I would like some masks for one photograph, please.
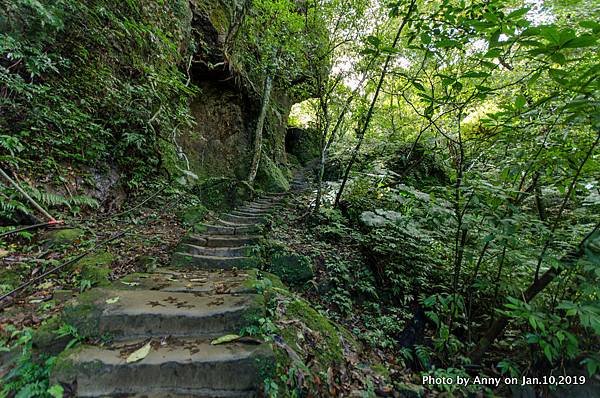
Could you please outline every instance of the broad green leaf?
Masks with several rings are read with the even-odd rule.
[[[589,35],[583,35],[572,39],[568,41],[564,44],[561,46],[564,48],[580,48],[589,47],[595,45],[597,41],[593,36]]]
[[[521,109],[526,103],[526,99],[524,95],[520,94],[515,98],[515,102],[514,104],[516,109]]]
[[[512,20],[517,19],[525,15],[531,9],[528,7],[524,7],[526,8],[521,8],[513,11],[509,13],[506,17],[507,20]]]
[[[425,91],[425,87],[420,83],[416,81],[413,80],[411,83],[418,89],[422,91]]]
[[[381,44],[381,40],[378,37],[374,36],[371,35],[366,38],[367,42],[376,47],[377,47]]]

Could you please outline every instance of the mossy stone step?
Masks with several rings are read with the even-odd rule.
[[[249,254],[250,248],[246,246],[230,247],[213,247],[201,246],[189,244],[183,243],[185,244],[180,245],[179,250],[180,251],[188,253],[195,255],[200,255],[218,257],[244,257]]]
[[[270,215],[271,211],[270,209],[266,210],[261,210],[253,209],[247,210],[241,208],[234,210],[233,209],[230,213],[230,214],[238,216],[251,217],[265,217],[269,215]]]
[[[278,203],[269,202],[265,203],[258,202],[254,201],[255,202],[246,202],[242,203],[243,208],[244,207],[253,207],[259,209],[268,209],[272,208],[278,204]]]
[[[235,228],[240,227],[258,227],[258,225],[263,223],[255,222],[246,222],[234,221],[230,221],[219,219],[215,222],[219,225],[230,226]]]
[[[184,238],[182,242],[201,246],[214,247],[235,247],[254,244],[260,240],[260,236],[256,235],[210,235],[202,234],[204,235],[193,234]]]
[[[257,260],[251,257],[224,257],[200,255],[196,255],[189,253],[177,252],[173,254],[171,262],[173,266],[189,266],[202,269],[220,269],[229,270],[234,268],[241,269],[251,268],[256,266]]]
[[[202,295],[191,292],[179,292],[144,290],[95,289],[95,298],[91,304],[93,309],[89,311],[87,316],[83,315],[78,319],[70,319],[77,327],[79,323],[88,327],[95,326],[97,335],[107,335],[116,340],[141,337],[164,336],[187,336],[202,337],[218,335],[227,332],[236,331],[252,322],[252,318],[264,311],[261,296],[254,294],[244,294],[234,295],[228,294]],[[73,314],[77,313],[75,306]]]
[[[258,396],[256,391],[243,391],[221,390],[209,390],[203,389],[191,391],[183,392],[184,390],[180,388],[168,389],[162,392],[158,392],[127,394],[127,398],[255,398]],[[122,398],[123,394],[114,394],[107,396],[105,395],[101,398]]]
[[[231,343],[220,345],[212,345],[207,341],[167,339],[166,344],[162,346],[158,340],[151,343],[152,347],[147,356],[137,362],[127,363],[126,359],[130,352],[143,345],[144,341],[125,342],[119,346],[105,348],[90,346],[79,347],[62,355],[58,360],[51,378],[53,383],[77,383],[77,397],[113,396],[131,394],[161,394],[171,392],[188,397],[195,396],[205,397],[254,396],[262,379],[261,375],[273,360],[273,355],[267,344],[255,345],[239,343]]]
[[[196,270],[185,272],[166,269],[159,269],[151,273],[135,273],[128,275],[112,284],[111,288],[126,290],[155,290],[167,292],[175,292],[192,293],[196,295],[233,294],[255,293],[251,282],[253,277],[250,273],[238,271],[236,272],[219,270],[221,271]]]
[[[223,221],[235,223],[240,224],[256,224],[265,223],[265,218],[258,216],[251,216],[245,215],[245,216],[234,214],[223,214],[218,218]]]
[[[221,235],[239,235],[250,234],[254,233],[259,232],[261,226],[255,225],[229,226],[220,225],[201,224],[196,228],[206,234]]]

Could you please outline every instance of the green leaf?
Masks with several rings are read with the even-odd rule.
[[[458,48],[462,45],[456,40],[448,39],[444,39],[435,43],[436,48]]]
[[[556,52],[552,54],[551,54],[550,58],[557,63],[561,65],[565,64],[566,63],[566,59],[564,55],[562,53]]]
[[[584,35],[577,37],[568,41],[560,47],[565,48],[581,48],[593,46],[595,45],[597,41],[596,38],[591,35]]]
[[[431,38],[428,34],[424,33],[421,33],[420,36],[421,42],[424,44],[429,44],[431,42]]]
[[[374,36],[371,35],[366,38],[367,42],[376,47],[377,47],[381,44],[381,40],[378,37]]]
[[[414,80],[410,82],[418,89],[422,91],[426,91],[425,87],[420,83],[416,81],[414,81]]]
[[[62,386],[58,384],[56,384],[47,389],[47,393],[51,395],[54,398],[63,398],[64,392],[64,390]]]
[[[236,334],[229,334],[220,337],[211,341],[211,345],[217,345],[232,342],[237,340],[240,339],[240,336]]]
[[[581,21],[579,24],[581,27],[589,29],[592,29],[594,33],[600,33],[600,23],[597,22],[592,20],[584,20],[586,21]]]
[[[515,102],[514,105],[516,109],[520,109],[523,108],[526,103],[526,99],[524,95],[520,94],[515,98]]]
[[[530,9],[529,7],[525,7],[513,11],[509,13],[506,17],[507,20],[510,20],[517,19],[525,15]]]
[[[476,71],[468,71],[461,76],[464,78],[477,78],[488,77],[490,74],[486,72]]]

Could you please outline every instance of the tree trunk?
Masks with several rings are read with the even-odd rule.
[[[549,285],[555,278],[561,274],[564,269],[575,264],[584,254],[585,243],[600,229],[600,222],[595,227],[581,242],[575,249],[568,253],[560,259],[561,266],[556,268],[554,267],[549,268],[544,274],[533,282],[522,294],[523,301],[528,303]],[[501,316],[492,323],[487,332],[481,339],[477,347],[470,355],[471,359],[474,363],[480,362],[483,356],[492,344],[502,333],[510,321],[507,316]]]
[[[354,148],[349,162],[345,170],[342,182],[335,198],[334,207],[338,206],[343,192],[345,188],[350,171],[356,159],[361,147],[367,130],[374,111],[374,108],[386,76],[389,65],[392,59],[392,54],[388,54],[386,58],[383,68],[381,72],[377,86],[367,114],[362,124],[357,131],[358,142]],[[392,49],[396,48],[404,28],[408,22],[416,4],[416,0],[412,0],[410,4],[409,8],[397,32],[391,47]]]
[[[325,166],[327,159],[327,153],[333,142],[348,110],[354,98],[357,91],[355,90],[347,99],[343,109],[338,117],[337,121],[326,142],[322,145],[317,182],[317,189],[316,202],[314,212],[315,214],[319,213],[322,195],[322,185]],[[327,121],[326,125],[328,130],[331,121]],[[324,131],[323,139],[327,136],[327,131]]]
[[[263,129],[271,94],[272,86],[272,75],[267,75],[265,79],[260,111],[255,130],[253,146],[253,157],[247,180],[251,184],[253,183],[256,177],[260,161],[262,150],[262,143]]]

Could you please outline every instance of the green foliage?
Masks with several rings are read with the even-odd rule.
[[[32,332],[28,329],[18,332],[14,332],[12,337],[15,342],[11,349],[18,349],[22,351],[16,364],[2,379],[2,388],[0,391],[0,395],[5,396],[13,396],[16,398],[40,397],[38,398],[62,397],[62,388],[58,385],[49,386],[49,379],[50,371],[57,357],[50,357],[34,358],[31,344]]]
[[[180,1],[163,3],[138,1],[119,3],[107,1],[19,1],[2,1],[0,16],[0,78],[3,88],[0,98],[0,105],[5,111],[0,122],[0,129],[10,134],[0,136],[0,160],[17,165],[25,165],[42,170],[54,165],[54,161],[71,163],[77,166],[95,166],[100,162],[114,162],[124,166],[133,177],[127,181],[131,187],[137,186],[147,173],[157,169],[161,160],[158,144],[159,139],[170,140],[173,132],[189,124],[191,119],[187,111],[187,100],[196,90],[186,85],[187,78],[176,66],[187,56],[184,44],[189,34],[185,25],[186,2]]]

